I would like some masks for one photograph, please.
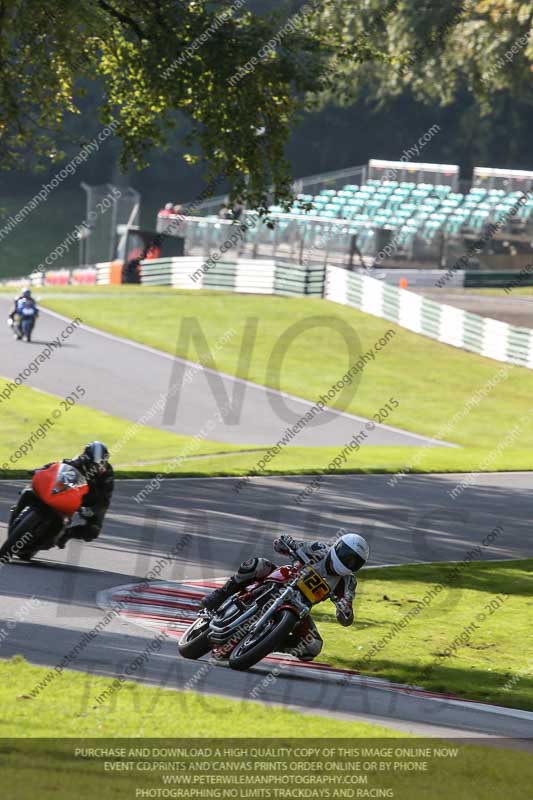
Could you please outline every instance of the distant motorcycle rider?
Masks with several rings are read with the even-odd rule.
[[[15,315],[21,313],[24,306],[25,305],[31,304],[35,312],[35,317],[39,313],[36,302],[31,293],[31,290],[27,288],[23,290],[21,294],[16,297],[15,296],[13,309],[9,315],[9,318],[13,323]]]
[[[285,555],[290,554],[290,548],[300,550],[310,558],[314,568],[328,583],[336,600],[336,616],[339,623],[346,627],[354,622],[353,603],[356,592],[357,581],[354,573],[358,571],[366,562],[369,556],[369,547],[363,536],[340,529],[341,535],[332,546],[319,541],[312,542],[296,541],[290,536],[284,535],[274,541],[273,545],[276,552]],[[225,600],[256,580],[265,578],[278,567],[268,559],[256,557],[242,563],[237,571],[223,586],[206,596],[202,602],[203,607],[211,612],[217,610]],[[293,630],[283,648],[284,652],[290,652],[303,661],[311,661],[319,654],[323,646],[323,641],[309,613]]]
[[[63,459],[63,463],[71,465],[77,469],[83,475],[87,481],[89,489],[84,498],[84,504],[77,513],[83,521],[68,528],[62,532],[55,544],[62,550],[69,539],[77,538],[88,542],[96,539],[101,530],[105,516],[110,504],[114,488],[114,471],[112,466],[109,462],[109,450],[101,441],[93,441],[87,445],[79,456],[72,459]],[[12,507],[9,522],[9,526],[23,509],[34,502],[34,494],[28,486],[22,493],[16,505]],[[46,463],[43,468],[51,465]]]

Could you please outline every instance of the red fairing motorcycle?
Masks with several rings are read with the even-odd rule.
[[[280,650],[295,627],[308,615],[314,605],[328,599],[337,602],[327,582],[313,567],[307,555],[291,547],[290,551],[295,560],[294,564],[282,566],[264,578],[229,598],[214,612],[202,609],[195,620],[183,635],[178,644],[179,653],[185,658],[198,659],[211,651],[216,660],[228,660],[230,667],[237,670],[247,670],[272,652]]]
[[[30,560],[37,550],[53,548],[59,535],[68,527],[87,523],[86,519],[75,514],[83,504],[83,499],[89,488],[85,478],[74,466],[61,462],[56,462],[44,468],[36,470],[32,478],[31,489],[28,494],[28,503],[12,521],[9,527],[7,540],[0,549],[0,559],[4,561],[15,555],[24,560]]]

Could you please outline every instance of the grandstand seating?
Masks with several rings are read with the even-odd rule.
[[[269,207],[276,225],[253,225],[239,244],[239,252],[254,258],[282,258],[294,263],[327,263],[352,267],[363,255],[362,262],[374,265],[390,255],[392,259],[408,260],[419,266],[452,264],[466,253],[476,251],[476,239],[492,240],[484,249],[484,255],[497,257],[533,252],[533,172],[480,168],[474,170],[471,187],[466,193],[460,192],[459,167],[455,165],[395,162],[371,159],[368,165],[298,181],[300,190],[289,213],[279,205]],[[187,255],[208,254],[215,248],[226,248],[227,228],[232,223],[206,210],[205,216],[188,217],[182,228]],[[500,235],[486,235],[488,225],[499,223]],[[158,216],[157,231],[167,231],[168,220]],[[245,211],[245,218],[253,220],[257,212]]]
[[[325,219],[348,220],[350,231],[358,233],[360,245],[368,242],[373,236],[372,232],[364,230],[373,227],[385,227],[390,229],[395,240],[395,250],[407,251],[415,238],[429,246],[443,233],[452,236],[466,233],[481,234],[488,223],[509,222],[511,210],[523,193],[519,192],[506,193],[503,189],[489,189],[474,187],[466,194],[454,192],[451,186],[403,181],[369,179],[362,186],[348,185],[339,190],[323,189],[318,195],[299,194],[290,212],[293,217],[310,216]],[[526,225],[533,221],[533,195],[516,211],[515,216]],[[272,212],[282,212],[281,208],[271,207]]]

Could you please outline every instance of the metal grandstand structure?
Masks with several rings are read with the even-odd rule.
[[[476,168],[473,180],[462,193],[458,165],[420,163],[372,159],[367,166],[308,177],[295,182],[296,200],[288,214],[281,207],[271,206],[268,220],[262,220],[248,210],[239,221],[223,220],[212,214],[186,218],[179,227],[179,234],[185,237],[185,255],[202,255],[207,258],[217,251],[220,258],[226,253],[254,258],[276,258],[299,264],[328,263],[354,269],[360,266],[405,267],[449,267],[466,254],[469,267],[494,264],[498,268],[516,268],[533,253],[533,172]],[[172,230],[172,216],[158,219],[158,232]]]

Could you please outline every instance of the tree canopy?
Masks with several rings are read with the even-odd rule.
[[[164,147],[183,136],[182,157],[190,163],[204,162],[207,180],[226,175],[236,196],[244,197],[253,206],[264,210],[271,185],[277,202],[290,199],[291,175],[284,148],[296,117],[329,101],[350,105],[363,91],[382,104],[408,90],[420,101],[449,103],[464,90],[475,98],[482,113],[489,113],[498,93],[524,101],[531,99],[533,5],[515,0],[358,0],[311,0],[306,4],[290,2],[274,11],[252,12],[243,0],[63,0],[1,0],[0,5],[0,155],[2,167],[27,166],[31,158],[44,164],[61,160],[67,122],[80,113],[89,82],[97,80],[100,90],[99,116],[102,125],[116,122],[115,133],[122,143],[121,164],[144,166],[152,149]]]
[[[338,80],[333,95],[341,102],[351,102],[355,94],[364,87],[371,89],[375,97],[382,100],[399,95],[408,88],[419,101],[450,103],[464,87],[475,97],[483,113],[489,113],[496,93],[504,91],[517,99],[532,98],[533,60],[533,3],[516,0],[447,0],[443,3],[432,0],[365,0],[357,4],[349,0],[336,0],[330,4],[325,2],[320,25],[331,32],[331,41],[338,39]]]

